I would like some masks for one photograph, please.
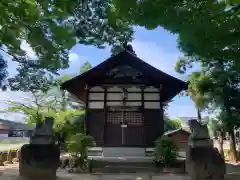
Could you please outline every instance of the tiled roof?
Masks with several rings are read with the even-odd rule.
[[[0,119],[0,124],[1,124],[5,125],[9,127],[9,129],[16,130],[32,130],[34,129],[28,126],[30,125],[22,123],[18,122],[11,121],[7,120]]]
[[[167,136],[171,134],[178,133],[176,132],[182,131],[186,132],[190,134],[190,132],[184,129],[180,128],[179,129],[171,130],[165,132],[164,135]]]
[[[195,117],[177,117],[182,121],[188,121],[194,119],[198,119]]]

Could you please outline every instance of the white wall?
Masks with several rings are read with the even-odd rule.
[[[104,102],[103,104],[104,98],[104,90],[102,87],[96,86],[97,87],[92,87],[90,90],[89,96],[89,100],[93,100],[89,103],[89,108],[92,109],[103,109],[104,107]],[[150,102],[148,101],[156,100],[160,100],[160,98],[159,89],[158,89],[154,87],[148,87],[144,89],[144,92],[148,92],[149,93],[144,93],[144,97],[145,103],[144,108],[147,109],[160,109],[160,102]],[[123,105],[122,101],[123,97],[123,89],[120,87],[115,86],[107,88],[107,106],[121,106]],[[142,98],[141,93],[141,88],[137,87],[131,87],[126,89],[129,93],[128,92],[127,100],[133,100],[137,102],[127,102],[126,105],[129,106],[141,106],[141,102]],[[93,93],[97,91],[101,91],[103,93]],[[115,91],[113,92],[120,92],[118,93],[109,93],[111,92]],[[132,92],[140,92],[138,93],[131,93]]]

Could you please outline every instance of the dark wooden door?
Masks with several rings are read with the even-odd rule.
[[[107,114],[105,127],[105,131],[104,142],[105,146],[116,147],[122,146],[122,132],[121,123],[123,118],[122,113],[123,112],[108,112]]]
[[[143,120],[143,116],[141,112],[125,112],[124,116],[126,117],[124,118],[127,125],[127,128],[124,128],[124,134],[125,142],[125,146],[140,147],[144,146],[145,144],[144,126]]]
[[[136,147],[140,147],[145,145],[145,140],[143,122],[143,117],[141,112],[130,112],[124,111],[126,112],[108,112],[107,115],[105,129],[105,135],[104,142],[105,146],[112,146],[116,147],[121,146]]]

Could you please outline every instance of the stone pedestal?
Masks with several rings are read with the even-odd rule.
[[[30,180],[31,179],[45,179],[47,180],[56,179],[56,172],[58,168],[60,161],[60,153],[59,148],[54,145],[50,144],[51,145],[41,145],[31,144],[27,144],[22,146],[20,155],[19,170],[20,176],[24,177]]]
[[[225,165],[224,161],[218,151],[213,148],[203,147],[202,148],[198,147],[199,148],[189,148],[187,153],[186,162],[186,168],[191,180],[222,180],[224,179],[225,171]]]
[[[186,169],[191,179],[192,180],[223,180],[226,171],[225,166],[225,162],[221,155],[219,153],[217,149],[213,147],[213,144],[209,136],[207,127],[202,125],[196,121],[194,121],[190,123],[190,128],[192,132],[191,136],[189,137],[187,153],[186,154]]]
[[[59,166],[60,162],[60,152],[59,148],[55,145],[54,144],[52,140],[52,133],[53,119],[49,118],[48,118],[42,123],[37,124],[33,137],[30,138],[30,144],[27,144],[23,145],[20,151],[19,164],[19,172],[20,176],[30,180],[34,179],[35,180],[39,179],[40,180],[49,180],[56,179],[56,172]]]

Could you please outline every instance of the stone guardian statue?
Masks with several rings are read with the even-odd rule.
[[[19,168],[19,175],[27,179],[42,180],[49,180],[56,179],[56,172],[59,166],[60,162],[60,151],[58,147],[53,143],[53,129],[52,131],[53,125],[53,119],[51,118],[44,118],[46,119],[42,122],[37,124],[36,127],[34,134],[30,139],[30,144],[27,144],[23,145],[20,151]]]
[[[216,148],[213,147],[213,143],[209,135],[208,129],[206,125],[202,125],[196,120],[190,120],[189,123],[190,129],[192,133],[189,138],[188,143],[188,145],[186,157],[186,170],[190,176],[191,180],[223,180],[226,170],[225,166],[225,162],[224,160]]]

